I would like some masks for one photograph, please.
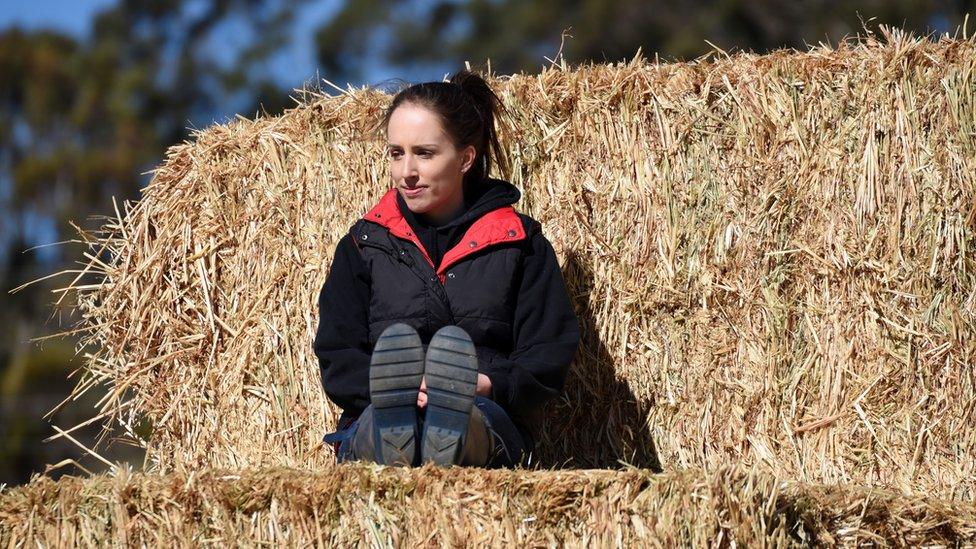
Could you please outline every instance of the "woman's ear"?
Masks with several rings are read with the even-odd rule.
[[[464,149],[462,151],[462,159],[461,172],[466,173],[472,167],[476,157],[476,150],[473,145],[469,145]]]

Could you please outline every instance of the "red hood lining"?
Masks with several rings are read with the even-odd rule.
[[[438,276],[443,283],[446,270],[463,258],[489,246],[501,242],[517,241],[523,239],[526,235],[521,219],[512,206],[505,206],[486,213],[469,226],[459,243],[446,252],[437,271]],[[397,188],[391,188],[380,200],[377,204],[364,215],[363,219],[386,227],[392,235],[413,242],[421,251],[429,264],[433,264],[427,252],[399,210],[396,200]]]

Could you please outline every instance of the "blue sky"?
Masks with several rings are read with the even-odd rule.
[[[13,26],[19,26],[27,29],[48,28],[55,28],[79,36],[87,33],[90,29],[91,18],[98,11],[114,4],[116,0],[0,0],[0,30]]]

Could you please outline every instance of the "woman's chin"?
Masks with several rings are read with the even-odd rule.
[[[426,212],[430,209],[429,201],[422,197],[415,197],[403,196],[404,201],[411,211],[416,214],[422,214]]]

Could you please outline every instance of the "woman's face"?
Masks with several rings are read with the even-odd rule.
[[[461,207],[463,200],[462,184],[464,172],[470,169],[476,155],[473,145],[458,150],[443,127],[438,115],[427,108],[411,103],[403,103],[396,108],[390,117],[387,128],[387,155],[390,162],[391,176],[399,192],[412,212],[425,215],[435,220],[449,215]]]

